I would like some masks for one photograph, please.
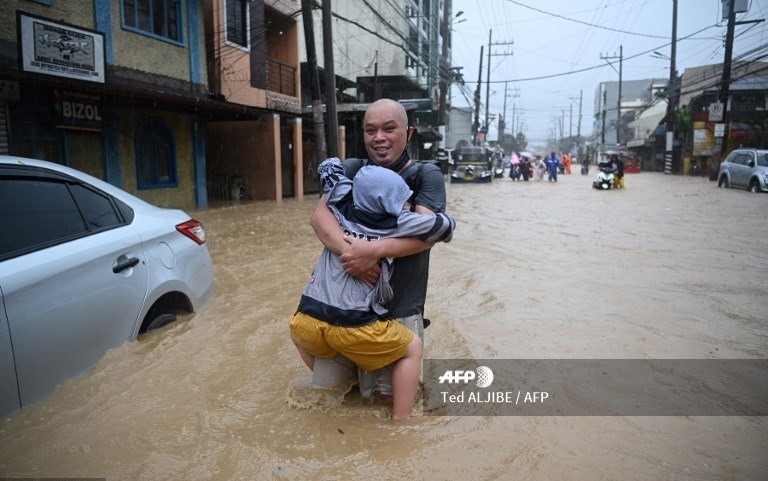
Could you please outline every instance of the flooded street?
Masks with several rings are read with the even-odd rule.
[[[287,324],[321,248],[308,223],[315,197],[301,201],[241,204],[192,214],[205,224],[216,271],[216,299],[197,315],[109,352],[88,374],[64,384],[43,401],[0,421],[0,477],[105,477],[110,480],[336,480],[359,479],[407,480],[500,479],[533,480],[763,480],[768,478],[768,419],[761,417],[417,417],[397,425],[389,421],[387,408],[363,403],[354,391],[338,406],[329,400],[322,410],[300,396],[311,377],[290,341]],[[442,359],[752,359],[768,357],[768,251],[768,196],[720,189],[706,179],[647,173],[627,176],[625,191],[591,190],[593,174],[561,176],[558,184],[496,180],[490,185],[448,185],[448,208],[459,224],[452,242],[433,249],[426,317],[434,321],[426,333],[425,358]]]

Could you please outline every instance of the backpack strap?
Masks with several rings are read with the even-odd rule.
[[[345,172],[348,178],[352,179],[360,169],[368,163],[368,159],[352,158],[343,161],[345,168]]]
[[[417,193],[421,183],[422,171],[425,165],[432,164],[441,167],[438,161],[423,161],[413,160],[413,167],[416,171],[407,177],[403,177],[406,183],[413,193],[409,201],[411,211],[414,212],[416,205],[415,201]]]

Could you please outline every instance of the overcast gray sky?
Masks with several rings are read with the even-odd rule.
[[[452,90],[453,106],[470,106],[477,85],[480,49],[484,44],[482,78],[485,83],[487,73],[489,30],[491,35],[490,113],[497,115],[504,111],[505,81],[507,86],[506,111],[509,126],[514,109],[530,142],[542,145],[564,117],[565,134],[577,135],[579,96],[582,92],[581,134],[588,135],[593,131],[594,90],[602,81],[618,81],[618,58],[612,60],[614,69],[602,57],[618,57],[623,45],[622,79],[627,80],[654,78],[669,78],[669,59],[653,58],[652,51],[670,56],[673,0],[453,0],[453,13],[464,12],[453,20],[453,66],[461,66],[466,85],[463,95],[456,85]],[[725,28],[720,0],[678,0],[677,69],[680,75],[686,67],[723,63]],[[734,59],[747,52],[746,59],[757,59],[768,54],[768,27],[763,23],[736,27]],[[748,13],[737,15],[737,20],[768,18],[768,0],[748,0]],[[495,141],[497,134],[495,120],[488,138]],[[484,110],[486,92],[484,83],[480,89]],[[480,118],[482,123],[486,117],[483,109]]]

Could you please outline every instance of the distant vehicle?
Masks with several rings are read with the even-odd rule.
[[[768,191],[768,150],[763,150],[748,148],[740,148],[732,151],[720,165],[718,175],[718,186],[721,188],[743,188],[755,193]]]
[[[451,183],[488,183],[492,182],[494,175],[492,155],[487,147],[471,146],[459,147],[453,151],[453,162],[450,175]]]
[[[604,162],[600,164],[599,171],[596,178],[593,182],[593,188],[600,190],[610,190],[614,188],[615,178],[614,174],[614,170],[612,166],[609,162]]]
[[[108,350],[136,338],[139,333],[159,328],[175,320],[177,314],[197,311],[212,296],[214,285],[214,274],[203,225],[182,211],[155,207],[105,182],[73,169],[49,162],[0,155],[0,224],[4,227],[0,240],[0,409],[1,416],[40,400],[59,384],[86,371]]]

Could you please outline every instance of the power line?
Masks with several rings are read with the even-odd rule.
[[[523,78],[508,80],[496,80],[489,83],[502,83],[506,81],[519,82],[538,80],[553,78],[575,74],[593,70],[605,68],[608,65],[596,65],[581,69],[565,72],[543,76]],[[654,51],[672,44],[670,42],[630,56],[625,57],[625,60],[633,59],[645,55],[652,53]],[[684,37],[678,40],[686,39],[703,31],[718,26],[717,23],[704,28],[688,36]]]
[[[549,12],[512,0],[506,0],[506,1],[531,10],[550,16],[591,27],[620,33],[629,35],[633,35],[650,38],[665,39],[670,38],[666,36],[659,36],[634,32],[630,32],[594,24],[593,24],[579,20],[573,19],[557,14]]]

